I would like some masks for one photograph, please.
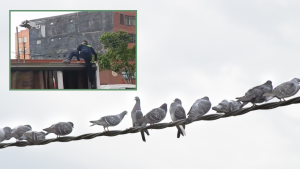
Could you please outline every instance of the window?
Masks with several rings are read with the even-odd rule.
[[[129,34],[132,39],[131,39],[130,43],[136,43],[136,35],[134,34]]]
[[[124,25],[124,15],[122,14],[120,14],[120,24],[123,25]]]
[[[22,54],[22,48],[19,48],[19,54]]]
[[[27,42],[27,37],[24,37],[23,40],[25,42]]]
[[[70,36],[70,39],[73,40],[73,36]]]
[[[22,38],[19,38],[19,41],[17,42],[21,43],[22,42]]]
[[[53,25],[53,22],[51,22],[50,25]]]
[[[54,41],[54,39],[51,39],[51,41]]]
[[[25,48],[24,54],[27,54],[27,48]]]
[[[69,22],[73,22],[72,18],[71,20],[70,18]]]
[[[135,17],[133,16],[125,16],[125,19],[126,25],[133,26],[135,26]]]
[[[41,40],[37,40],[37,44],[41,44]]]

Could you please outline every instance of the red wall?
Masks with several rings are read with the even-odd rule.
[[[22,38],[21,44],[20,42],[19,44],[19,48],[22,48],[22,53],[20,55],[20,59],[22,58],[23,60],[24,56],[24,52],[23,54],[24,50],[23,43],[24,37],[27,37],[27,42],[25,43],[26,51],[27,49],[26,53],[27,52],[25,55],[25,59],[29,59],[29,51],[30,53],[29,44],[29,29],[25,29],[27,30],[22,30],[19,32],[18,33],[18,38]],[[17,35],[15,32],[15,52],[14,54],[16,59],[17,57],[18,50],[17,48],[18,39],[17,41]]]
[[[135,34],[136,34],[136,26],[131,26],[125,25],[125,15],[130,16],[136,16],[136,12],[125,12],[122,11],[118,12],[114,12],[113,19],[113,32],[118,32],[116,31],[122,30],[128,33]],[[124,25],[120,24],[120,14],[123,14],[124,18]],[[129,43],[128,46],[129,48],[133,47],[135,43]]]

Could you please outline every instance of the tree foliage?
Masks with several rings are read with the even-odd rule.
[[[100,38],[99,36],[99,41],[103,44],[104,48],[104,54],[98,54],[98,61],[99,69],[102,70],[111,70],[121,75],[127,84],[128,83],[132,83],[133,78],[135,77],[136,67],[136,62],[135,64],[136,56],[136,49],[135,44],[132,48],[128,48],[128,43],[131,42],[132,38],[127,32],[121,31],[117,31],[119,32],[110,32],[104,33]]]

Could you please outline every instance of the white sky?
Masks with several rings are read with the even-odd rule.
[[[1,76],[7,83],[0,83],[1,94],[0,127],[10,126],[12,128],[22,124],[30,124],[36,132],[57,122],[73,121],[75,129],[69,136],[75,136],[87,133],[103,132],[103,128],[98,126],[89,127],[89,121],[108,115],[116,114],[126,110],[130,112],[135,103],[134,96],[140,96],[143,114],[164,103],[170,104],[176,98],[180,98],[187,112],[196,99],[208,96],[214,106],[224,99],[232,100],[239,96],[243,96],[247,90],[272,79],[274,87],[299,75],[300,51],[300,1],[258,0],[247,1],[231,0],[227,1],[215,0],[194,0],[179,1],[163,0],[143,1],[135,0],[123,1],[119,0],[102,2],[92,0],[87,3],[80,1],[52,1],[44,5],[30,0],[25,2],[17,0],[12,3],[1,6],[1,34],[4,39],[8,39],[9,9],[64,9],[68,10],[75,9],[137,9],[137,34],[138,68],[137,91],[96,91],[92,92],[82,91],[8,91],[9,68],[8,59],[3,54],[0,64]],[[287,168],[292,169],[300,168],[300,135],[299,130],[300,124],[299,103],[271,110],[259,110],[240,116],[226,118],[213,121],[200,121],[186,127],[187,137],[176,139],[176,127],[162,130],[151,130],[146,143],[142,141],[139,133],[112,137],[104,137],[67,143],[52,143],[44,146],[12,147],[0,149],[2,168],[21,168],[29,166],[35,168],[71,168],[75,169],[88,168],[126,168],[135,169],[170,168],[174,169],[189,168],[197,168],[264,169],[268,168],[277,169]],[[131,118],[129,113],[118,126],[109,128],[111,130],[122,130],[131,126]],[[1,46],[6,50],[10,45],[1,40]],[[169,114],[163,122],[171,122]],[[216,113],[210,109],[209,114]],[[46,138],[56,137],[52,134]],[[12,139],[6,142],[15,142]]]

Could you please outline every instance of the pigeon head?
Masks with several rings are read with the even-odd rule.
[[[165,103],[159,107],[164,110],[166,113],[167,111],[167,104]]]
[[[121,114],[125,115],[123,116],[127,115],[128,112],[127,111],[123,111]]]
[[[71,123],[72,128],[74,128],[74,124],[72,122],[68,122],[70,125]]]
[[[173,101],[180,104],[181,106],[182,103],[180,99],[177,98]]]
[[[300,83],[300,79],[299,78],[295,78],[291,80],[298,83]]]
[[[201,99],[204,99],[208,101],[210,101],[208,100],[210,99],[206,96]]]
[[[29,125],[23,125],[29,127],[31,129],[33,128]]]
[[[270,80],[269,80],[264,84],[268,85],[272,85],[272,81]]]
[[[9,127],[4,127],[3,129],[5,133],[6,134],[11,133],[11,128]]]
[[[135,98],[136,101],[140,101],[140,99],[137,95]]]
[[[127,115],[128,112],[127,111],[123,111],[123,112],[119,114],[119,118],[120,117],[123,119],[125,115]]]

